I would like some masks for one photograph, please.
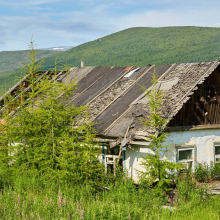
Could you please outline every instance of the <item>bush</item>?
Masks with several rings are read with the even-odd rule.
[[[199,163],[195,170],[194,175],[195,179],[199,182],[204,182],[206,183],[210,181],[210,179],[215,180],[220,180],[220,163],[216,162],[218,163],[211,162],[211,163],[210,167],[207,163]]]
[[[211,162],[210,174],[212,179],[215,180],[220,180],[220,163],[216,162],[218,163],[215,163]]]
[[[194,175],[195,179],[199,182],[207,182],[205,183],[209,182],[210,176],[209,167],[207,163],[199,163],[195,170]]]
[[[184,170],[179,177],[177,185],[178,193],[178,200],[181,201],[185,201],[185,202],[189,200],[191,192],[195,189],[196,184],[195,183],[192,179],[192,175],[191,171],[187,170]]]
[[[207,198],[207,190],[203,187],[199,186],[199,187],[196,186],[196,182],[193,179],[193,175],[191,171],[187,170],[183,172],[179,178],[177,185],[178,193],[178,203],[181,204],[189,203],[192,205],[196,205],[201,203],[204,199],[205,198]]]

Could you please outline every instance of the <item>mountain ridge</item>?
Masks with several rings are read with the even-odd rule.
[[[218,52],[220,48],[220,28],[202,27],[187,26],[185,27],[162,27],[160,28],[138,27],[126,29],[98,39],[93,41],[88,42],[75,47],[57,56],[56,59],[63,63],[67,63],[71,66],[79,66],[82,59],[86,66],[130,66],[128,65],[144,66],[150,64],[155,64],[159,65],[164,64],[191,62],[212,61],[220,58]],[[55,56],[46,57],[44,67],[45,71],[49,66],[53,66]]]

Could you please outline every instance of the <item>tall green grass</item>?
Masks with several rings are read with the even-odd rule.
[[[17,176],[12,179],[11,184],[2,185],[0,196],[0,219],[92,219],[96,220],[101,219],[136,219],[185,219],[200,219],[215,220],[219,219],[220,213],[220,197],[216,196],[211,196],[206,198],[196,189],[187,191],[188,182],[183,180],[181,186],[182,193],[188,194],[188,200],[181,199],[175,206],[173,210],[161,208],[169,201],[167,195],[155,196],[152,189],[147,187],[135,185],[130,179],[115,180],[109,184],[110,190],[101,190],[94,192],[89,185],[74,185],[70,182],[59,186],[55,183],[45,184],[35,177]]]

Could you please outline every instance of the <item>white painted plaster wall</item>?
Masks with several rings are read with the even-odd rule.
[[[125,154],[126,162],[126,169],[128,176],[133,177],[131,178],[135,180],[133,181],[138,181],[138,171],[136,170],[143,171],[144,171],[143,166],[141,166],[142,159],[141,155],[145,156],[150,153],[151,154],[155,153],[150,149],[147,146],[147,142],[145,147],[143,144],[143,146],[137,145],[132,145],[131,149],[127,147],[126,148]]]
[[[182,131],[170,132],[164,145],[168,145],[167,149],[170,151],[166,152],[163,152],[160,156],[165,159],[167,159],[173,162],[176,162],[176,146],[188,147],[189,146],[196,146],[197,152],[195,158],[195,163],[207,162],[209,165],[211,161],[214,161],[214,143],[220,143],[220,129],[209,129],[205,130]],[[131,150],[126,146],[126,168],[128,175],[138,182],[138,174],[137,170],[143,170],[143,167],[140,165],[142,160],[141,155],[145,156],[147,152],[148,153],[152,152],[148,147],[147,141],[145,146],[143,141],[139,146],[137,141],[137,145],[132,145]]]

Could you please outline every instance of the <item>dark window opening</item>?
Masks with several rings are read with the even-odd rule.
[[[208,88],[208,97],[210,100],[214,100],[215,99],[216,101],[216,94],[217,94],[215,86],[211,85],[209,85]]]
[[[107,164],[107,173],[110,174],[114,174],[114,165],[112,164]]]
[[[106,150],[106,155],[118,155],[119,153],[119,147],[117,146],[113,148],[109,148],[109,146]]]
[[[123,172],[123,159],[121,158],[120,157],[118,165],[120,173],[121,172]]]
[[[220,146],[218,145],[219,146],[215,146],[215,162],[220,162]]]
[[[116,174],[116,169],[117,167],[117,172],[123,172],[123,161],[122,154],[118,160],[118,158],[120,149],[119,146],[117,146],[113,148],[107,147],[105,151],[105,164],[106,172],[109,174]]]

